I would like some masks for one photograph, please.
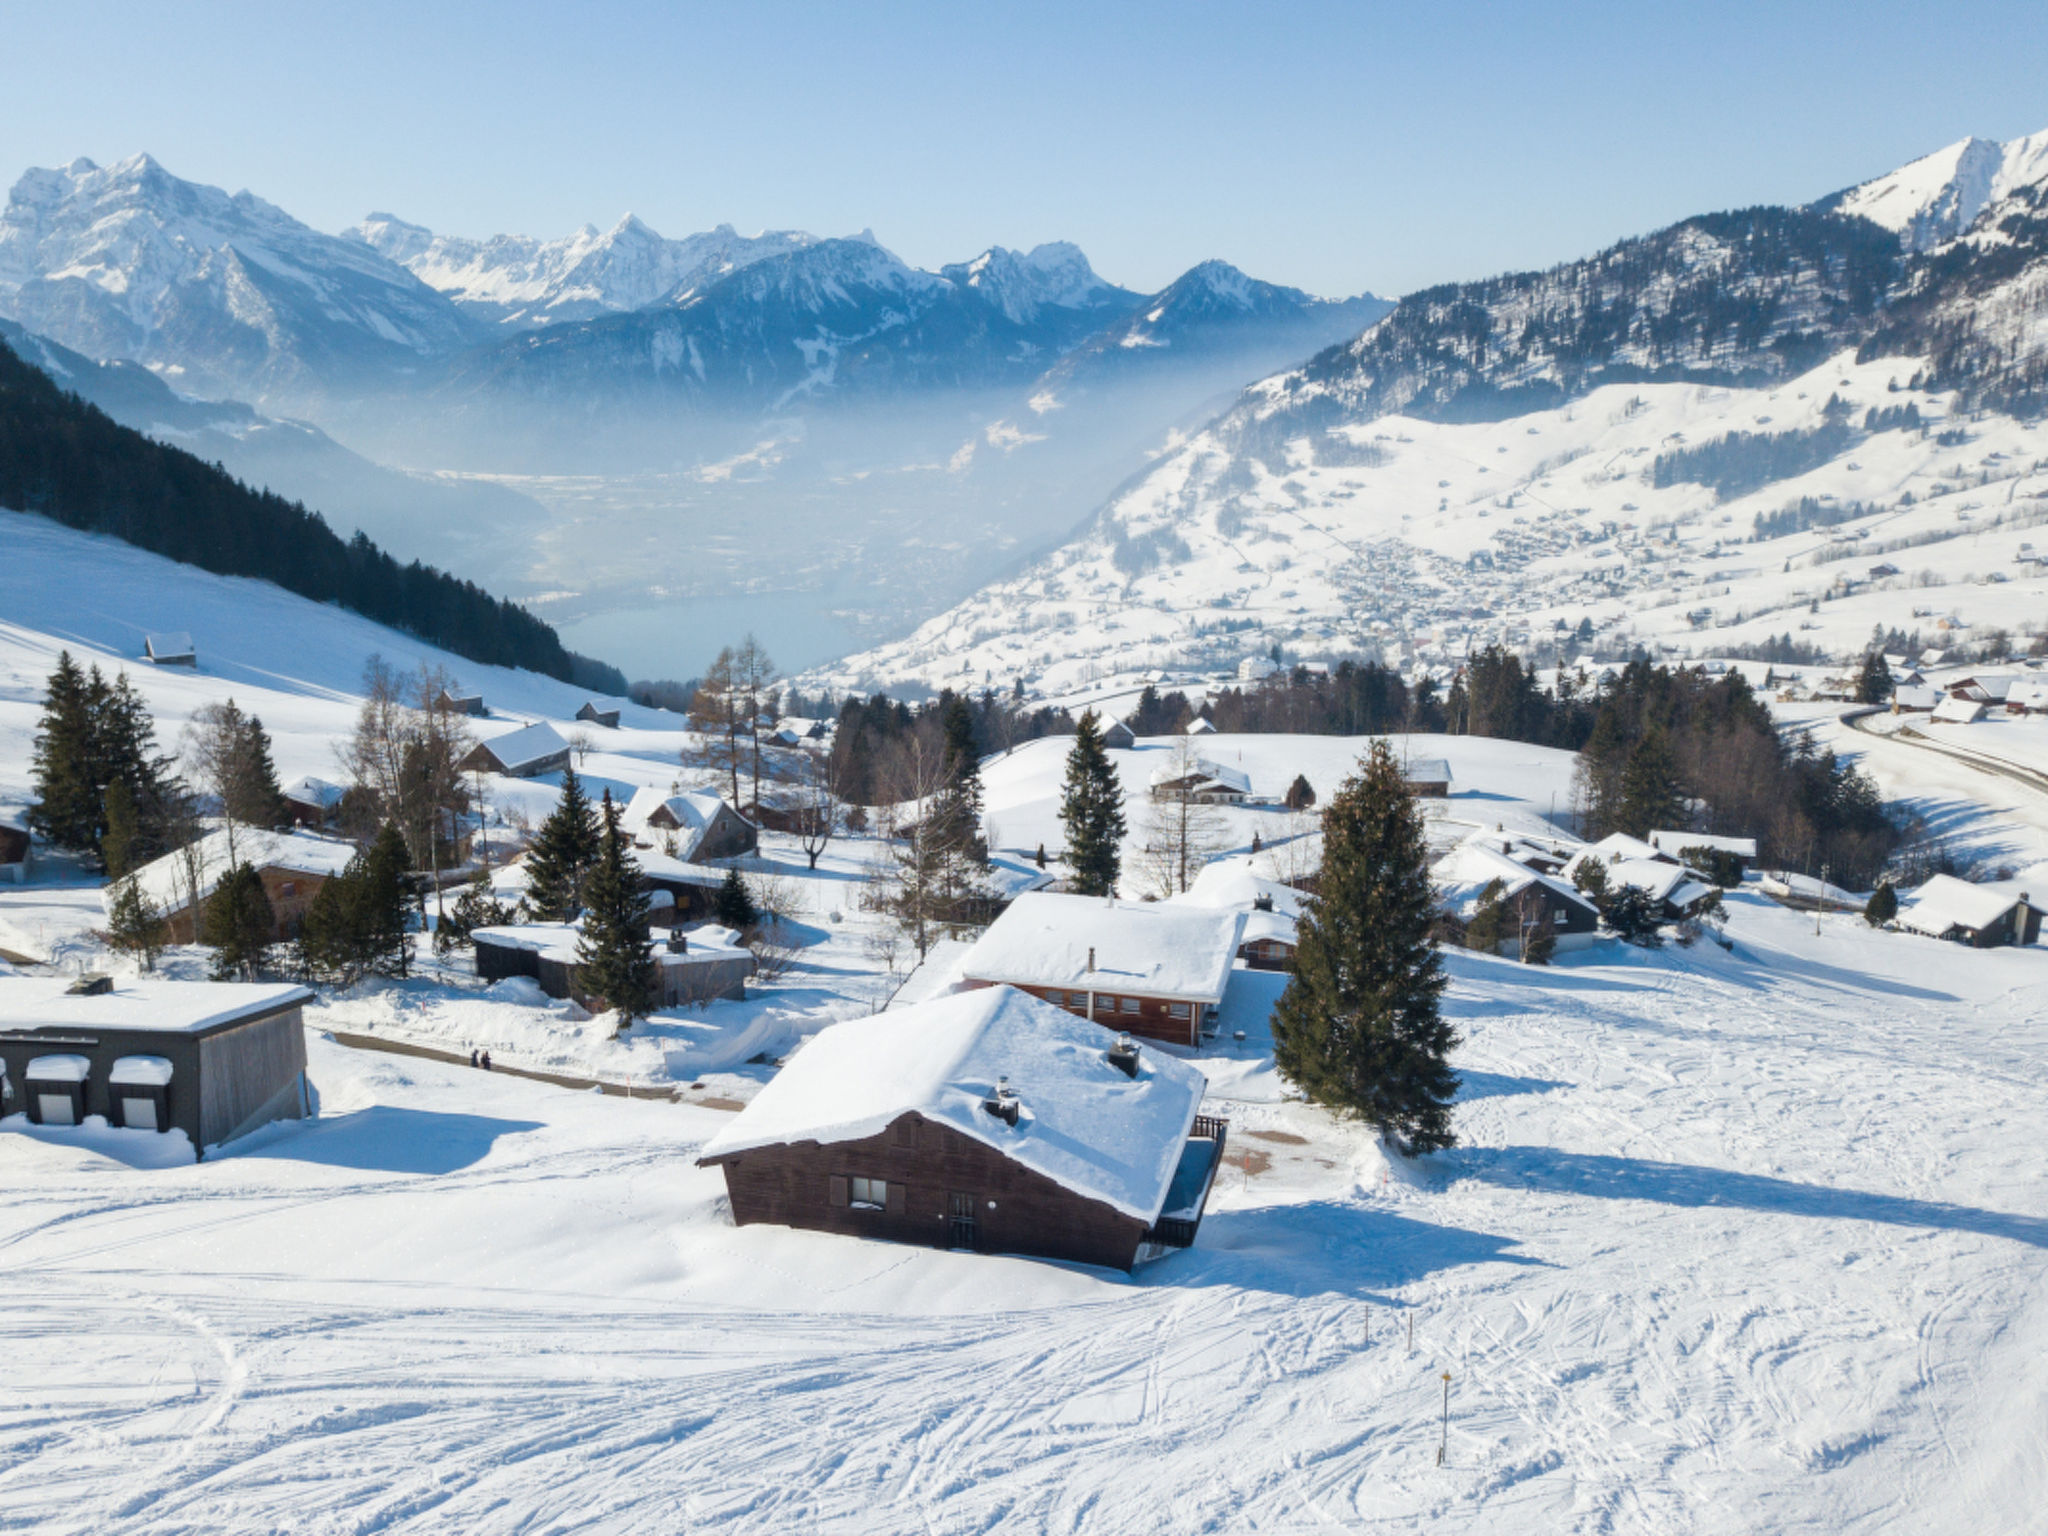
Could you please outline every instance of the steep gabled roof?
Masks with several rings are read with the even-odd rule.
[[[224,829],[210,833],[186,849],[167,854],[139,868],[134,875],[144,899],[160,912],[179,912],[195,898],[189,868],[196,862],[198,877],[196,899],[203,902],[213,893],[233,862],[326,878],[341,874],[358,851],[352,842],[302,833],[265,831],[237,826],[232,835],[234,860],[230,859],[230,833]],[[102,892],[103,904],[110,910],[121,884],[111,881]]]
[[[539,722],[481,743],[478,750],[486,752],[508,771],[517,769],[568,752],[568,744],[549,723]]]
[[[1934,875],[1901,904],[1896,920],[1902,928],[1937,938],[1958,927],[1975,931],[1990,927],[2023,899],[2022,894],[2000,886],[1978,886],[1945,874]]]
[[[721,1159],[761,1148],[798,1142],[828,1144],[867,1139],[911,1112],[969,1138],[1070,1190],[1149,1224],[1160,1216],[1207,1083],[1200,1070],[1154,1049],[1141,1049],[1137,1077],[1127,1077],[1107,1061],[1108,1032],[1007,986],[953,994],[829,1026],[804,1046],[737,1117],[704,1144],[702,1160]],[[1020,1103],[1014,1127],[981,1107],[1005,1077]]]
[[[1038,986],[1081,987],[1214,1003],[1220,999],[1241,941],[1242,913],[1164,903],[1133,903],[1104,898],[1030,891],[1016,898],[985,932],[963,964],[963,975],[976,980]]]

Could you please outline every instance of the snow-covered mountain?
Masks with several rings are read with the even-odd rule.
[[[249,192],[230,193],[177,178],[145,154],[103,168],[87,160],[23,174],[0,217],[0,314],[96,359],[129,358],[164,372],[195,393],[290,397],[339,388],[379,387],[475,339],[475,326],[453,303],[365,245],[318,232]]]
[[[518,235],[499,235],[484,241],[439,234],[386,213],[373,213],[343,235],[372,247],[472,313],[500,325],[523,328],[643,308],[680,289],[701,284],[759,260],[816,243],[815,237],[798,231],[770,231],[752,237],[739,235],[730,224],[680,239],[666,239],[630,213],[606,232],[588,224],[567,238],[545,241]]]
[[[1972,136],[1885,174],[1816,203],[1818,209],[1865,217],[1898,234],[1912,251],[1924,251],[1963,234],[1987,207],[2024,187],[2048,182],[2048,131],[2001,143]]]
[[[2048,588],[2024,530],[2048,522],[2048,187],[2025,178],[2026,152],[2000,153],[2015,184],[1980,207],[1960,235],[1916,253],[1911,216],[1890,228],[1844,210],[1759,208],[1697,218],[1557,268],[1422,291],[1362,334],[1258,385],[1112,498],[1095,523],[1062,549],[889,645],[819,673],[838,686],[1030,679],[1055,688],[1129,667],[1210,672],[1275,645],[1310,656],[1377,650],[1446,665],[1488,639],[1528,645],[1587,619],[1603,647],[1648,643],[1704,655],[1796,630],[1837,651],[1859,645],[1876,625],[1942,639],[2042,623]]]

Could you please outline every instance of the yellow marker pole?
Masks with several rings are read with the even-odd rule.
[[[1448,1400],[1448,1393],[1452,1378],[1447,1370],[1442,1373],[1443,1397],[1442,1437],[1440,1441],[1437,1463],[1439,1467],[1444,1464],[1447,1448]]]

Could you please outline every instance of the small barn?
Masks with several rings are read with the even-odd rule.
[[[346,787],[308,774],[283,788],[282,797],[295,823],[302,827],[320,828],[330,825],[337,817],[347,792]]]
[[[432,703],[436,711],[450,712],[478,718],[486,717],[487,712],[483,696],[479,694],[458,694],[444,688]]]
[[[1203,759],[1197,759],[1182,772],[1181,765],[1169,764],[1154,770],[1149,779],[1149,790],[1153,800],[1175,802],[1184,798],[1206,804],[1241,804],[1250,796],[1251,788],[1248,777],[1242,770]]]
[[[1930,715],[1930,722],[1946,724],[1963,724],[1976,723],[1985,719],[1987,711],[1985,702],[1955,693],[1947,693],[1935,704]]]
[[[1892,713],[1929,712],[1935,709],[1945,696],[1937,688],[1924,684],[1910,684],[1902,683],[1895,686],[1891,699]]]
[[[707,791],[663,791],[649,788],[636,791],[621,817],[622,827],[640,847],[655,848],[675,859],[694,861],[736,857],[757,850],[760,831],[717,795]]]
[[[539,722],[479,744],[460,763],[460,768],[494,773],[517,778],[532,778],[566,768],[570,761],[570,746],[550,724]]]
[[[110,978],[0,978],[0,1116],[24,1112],[33,1125],[70,1126],[97,1115],[114,1127],[162,1132],[182,1131],[200,1155],[276,1119],[303,1117],[309,1110],[302,1007],[314,994],[300,986],[134,979],[116,985]]]
[[[231,833],[223,829],[141,867],[133,874],[144,900],[163,918],[170,943],[195,943],[207,901],[235,863],[256,868],[275,919],[274,938],[281,943],[296,934],[303,915],[324,882],[342,873],[358,851],[346,840],[299,832],[275,832],[239,827]],[[111,884],[101,894],[109,913],[119,887]]]
[[[164,632],[148,635],[145,639],[145,658],[158,665],[176,665],[196,668],[196,651],[191,635],[187,632]]]
[[[1101,1025],[1184,1046],[1198,1046],[1220,1003],[1242,940],[1244,913],[1167,903],[1136,903],[1048,892],[1031,892],[1018,896],[978,939],[960,969],[968,988],[1008,985]]]
[[[1403,781],[1410,794],[1418,797],[1447,798],[1451,792],[1452,776],[1447,760],[1430,758],[1410,760],[1402,769]]]
[[[25,809],[0,809],[0,883],[24,884],[31,867],[32,855],[32,840]]]
[[[578,721],[610,729],[616,729],[620,724],[621,712],[619,708],[602,709],[593,701],[586,701],[578,710],[575,717]]]
[[[1127,1270],[1195,1241],[1227,1139],[1227,1122],[1199,1113],[1207,1081],[1194,1067],[1093,1028],[1010,988],[954,994],[830,1026],[805,1045],[737,1116],[704,1146],[699,1164],[722,1169],[735,1224],[769,1223],[936,1248],[1018,1254]]]
[[[1136,744],[1136,736],[1129,724],[1122,719],[1111,719],[1101,732],[1102,743],[1105,747],[1124,750],[1133,749]]]
[[[1184,727],[1184,734],[1190,736],[1199,736],[1216,734],[1217,728],[1207,717],[1198,715],[1191,719]]]
[[[582,936],[580,923],[531,923],[478,928],[471,933],[478,977],[491,981],[523,976],[534,980],[546,995],[590,1005],[602,1002],[582,985],[578,948]],[[656,1005],[665,1009],[720,999],[744,1000],[746,980],[754,974],[756,959],[728,929],[701,929],[691,933],[677,932],[654,949],[659,978]]]
[[[2028,892],[2015,893],[2000,887],[1975,885],[1948,875],[1934,875],[1899,906],[1896,922],[1904,930],[1980,948],[2035,944],[2039,938],[2043,909],[2031,903]]]

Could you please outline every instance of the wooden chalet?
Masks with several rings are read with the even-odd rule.
[[[483,696],[479,694],[458,694],[444,688],[433,702],[433,708],[438,711],[450,712],[478,718],[486,717],[487,712]]]
[[[1510,931],[1498,951],[1519,959],[1525,938],[1542,929],[1552,934],[1558,952],[1586,947],[1598,936],[1599,912],[1592,902],[1565,879],[1533,869],[1502,848],[1514,844],[1497,834],[1480,833],[1466,840],[1432,866],[1431,876],[1446,926],[1460,942],[1487,890],[1496,888]]]
[[[713,792],[645,789],[636,791],[622,815],[621,824],[638,846],[658,849],[673,858],[690,861],[737,857],[757,850],[760,830]]]
[[[305,833],[236,828],[232,834],[219,830],[139,868],[133,875],[145,902],[163,918],[169,943],[195,943],[203,923],[205,905],[223,878],[237,863],[255,867],[276,920],[273,938],[280,943],[295,936],[304,913],[323,884],[343,872],[358,850],[349,841]],[[120,886],[111,883],[101,893],[109,912]]]
[[[281,791],[282,797],[296,825],[309,828],[321,828],[332,824],[337,818],[347,791],[344,786],[309,775],[296,780]]]
[[[174,665],[196,668],[196,651],[191,635],[186,632],[166,632],[148,635],[145,639],[145,658],[157,665]]]
[[[17,884],[25,882],[31,867],[32,855],[32,839],[25,810],[0,810],[0,882]]]
[[[1298,923],[1305,906],[1302,890],[1259,873],[1260,856],[1248,855],[1215,860],[1201,868],[1189,890],[1168,899],[1171,905],[1237,911],[1244,921],[1236,956],[1250,969],[1291,972],[1298,945]]]
[[[577,923],[531,923],[478,928],[471,933],[478,977],[491,981],[523,976],[534,980],[546,995],[595,1007],[603,1004],[583,983],[578,952],[582,931]],[[678,931],[654,948],[658,977],[657,1006],[667,1008],[722,999],[744,1000],[746,980],[754,974],[757,959],[728,929],[703,929],[688,933]]]
[[[1198,1046],[1216,1014],[1242,940],[1245,917],[1242,912],[1169,903],[1138,903],[1046,892],[1026,892],[995,919],[960,964],[960,975],[969,989],[1007,985],[1106,1027],[1183,1046]]]
[[[618,728],[622,711],[618,708],[602,709],[593,701],[586,701],[578,710],[575,717],[579,721],[610,729]]]
[[[38,1127],[77,1126],[93,1115],[120,1129],[184,1133],[198,1155],[277,1119],[300,1118],[309,1112],[302,1005],[314,995],[305,987],[163,980],[150,976],[116,983],[104,977],[0,978],[0,1116],[24,1113]]]
[[[2031,902],[2028,893],[1972,884],[1949,875],[1934,875],[1901,904],[1896,921],[1898,926],[1907,931],[1979,948],[2031,945],[2039,940],[2043,910]]]
[[[1188,736],[1199,736],[1217,734],[1217,728],[1212,721],[1205,716],[1198,715],[1188,721],[1182,732]]]
[[[1206,1081],[1197,1068],[1070,1018],[1066,1013],[1006,987],[952,994],[830,1026],[805,1045],[738,1116],[705,1144],[699,1164],[722,1169],[735,1224],[768,1223],[938,1248],[1026,1255],[1124,1270],[1194,1243],[1225,1145],[1228,1123],[1199,1113]]]
[[[1929,715],[1931,723],[1950,724],[1968,724],[1986,719],[1987,707],[1984,701],[1949,691],[1936,703]]]
[[[1249,778],[1242,770],[1197,758],[1191,765],[1168,764],[1154,770],[1149,781],[1149,793],[1155,801],[1177,802],[1186,799],[1205,804],[1242,804],[1252,793]]]
[[[519,778],[531,778],[558,771],[569,766],[571,750],[568,744],[550,724],[540,722],[481,743],[462,759],[459,767]]]
[[[1101,732],[1101,743],[1108,748],[1132,750],[1136,744],[1135,733],[1127,722],[1121,719],[1110,719]]]

